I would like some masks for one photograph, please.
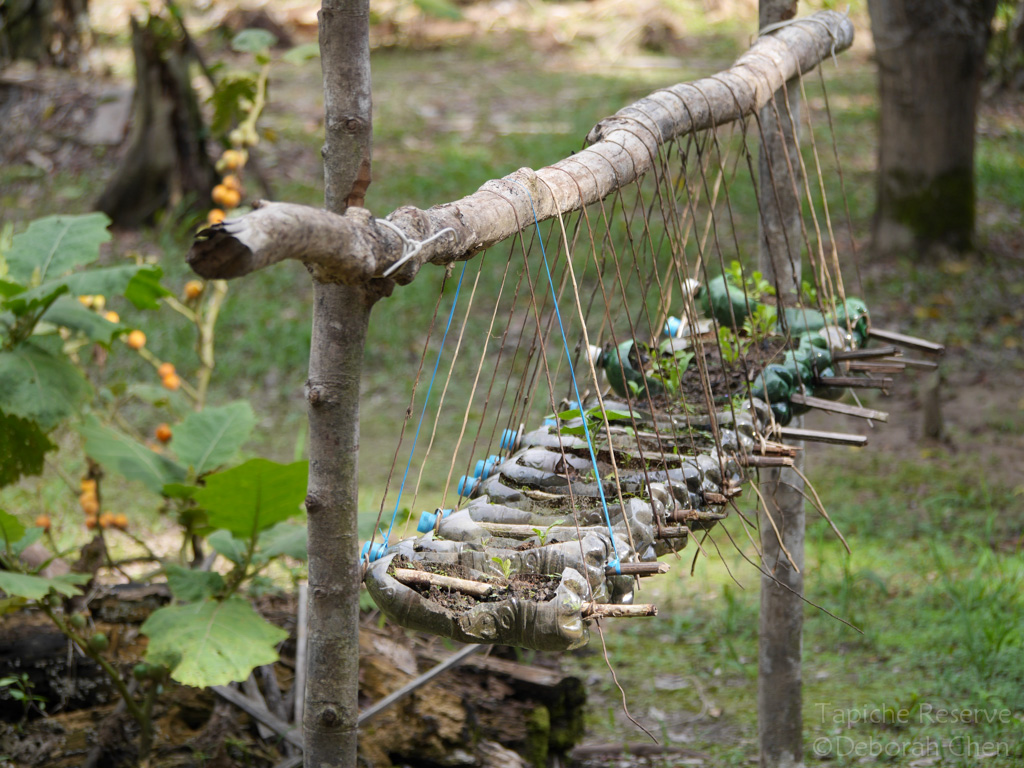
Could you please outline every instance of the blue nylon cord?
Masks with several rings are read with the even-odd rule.
[[[466,269],[468,262],[464,262],[453,300],[438,354],[429,384],[424,403],[413,440],[408,462],[404,473],[396,501],[396,505],[387,531],[383,538],[382,545],[386,547],[397,517],[401,498],[406,484],[417,442],[428,405],[442,355],[446,339],[453,319]]]
[[[621,573],[620,561],[615,540],[614,532],[603,487],[603,481],[598,472],[598,465],[585,413],[583,411],[582,403],[572,363],[571,355],[558,305],[557,298],[535,207],[533,199],[529,189],[521,183],[512,179],[507,179],[526,190],[531,203],[537,235],[553,301],[553,305],[568,363],[573,389],[583,422],[584,431],[596,478],[605,519],[609,532],[615,558],[614,562],[617,573]]]

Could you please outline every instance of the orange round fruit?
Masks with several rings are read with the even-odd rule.
[[[221,179],[221,184],[240,193],[242,192],[241,182],[238,176],[234,174],[228,174]]]
[[[181,385],[181,379],[176,373],[172,373],[162,378],[162,383],[165,388],[171,391],[175,391],[179,389]]]
[[[225,170],[236,170],[244,166],[246,158],[242,151],[231,149],[223,151],[220,161]]]
[[[103,529],[108,529],[114,525],[115,515],[107,510],[98,516],[98,525]]]
[[[94,300],[94,296],[90,295],[78,295],[78,300],[84,307],[89,308],[93,307]]]
[[[112,323],[119,323],[120,319],[118,313],[111,310],[105,313],[104,318],[108,321]]]
[[[98,519],[96,515],[88,515],[85,520],[85,525],[87,529],[91,530],[95,529],[98,525]]]
[[[162,423],[155,428],[155,435],[158,440],[164,443],[170,442],[173,434],[169,425],[165,423]]]
[[[123,513],[119,513],[113,516],[113,526],[121,530],[127,530],[129,523],[127,515]]]
[[[161,378],[168,376],[175,373],[176,371],[174,364],[169,362],[162,362],[157,369],[158,376]]]
[[[35,526],[38,527],[43,528],[44,531],[48,533],[51,529],[51,518],[47,515],[43,514],[38,516],[37,516],[34,522]]]
[[[184,293],[187,300],[194,300],[200,296],[204,290],[204,286],[202,282],[198,280],[189,280],[184,287]]]
[[[88,516],[96,515],[99,510],[99,504],[95,493],[83,493],[79,498],[81,508],[86,514]]]
[[[127,337],[127,343],[130,348],[137,350],[142,349],[146,343],[146,335],[140,330],[137,329],[130,332]]]
[[[97,487],[97,480],[87,477],[80,480],[80,487],[82,494],[87,493],[95,495]]]
[[[238,206],[242,197],[238,191],[223,184],[217,184],[212,191],[211,198],[215,204],[226,209],[232,209]]]
[[[226,213],[220,208],[214,208],[209,211],[207,218],[207,223],[211,225],[220,223],[224,221],[226,217]]]

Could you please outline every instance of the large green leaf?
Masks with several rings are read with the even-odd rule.
[[[78,265],[90,263],[99,257],[99,246],[111,238],[108,228],[110,221],[102,212],[75,216],[58,215],[41,218],[31,222],[26,230],[13,238],[11,249],[6,255],[10,278],[19,282],[35,284],[58,277]]]
[[[88,309],[75,299],[70,297],[60,297],[44,315],[43,319],[47,322],[81,332],[87,336],[90,340],[109,346],[117,335],[127,332],[129,326],[119,323],[111,322],[97,312]]]
[[[307,538],[308,530],[305,525],[288,522],[281,522],[268,529],[261,534],[258,541],[258,552],[267,559],[280,555],[284,555],[304,562],[307,558]]]
[[[128,479],[140,481],[155,493],[160,493],[164,485],[179,482],[187,476],[185,468],[168,458],[156,453],[128,436],[102,425],[94,416],[90,416],[77,428],[86,441],[85,452],[100,464],[121,474]]]
[[[24,476],[38,475],[42,472],[45,453],[56,448],[36,422],[0,412],[0,488],[13,483]]]
[[[0,510],[0,544],[4,551],[12,551],[11,545],[19,541],[24,535],[26,530],[23,524],[14,516],[4,510]]]
[[[134,264],[126,264],[117,266],[89,269],[44,282],[36,287],[17,294],[6,300],[4,305],[17,314],[21,314],[45,302],[48,296],[65,291],[74,295],[98,295],[111,296],[124,294],[138,309],[155,309],[159,307],[158,298],[170,293],[158,283],[163,271],[158,267],[145,267]]]
[[[43,431],[48,431],[75,412],[91,393],[91,387],[79,370],[61,353],[53,353],[34,342],[26,342],[10,350],[0,351],[0,390],[4,409],[6,413],[37,422]]]
[[[244,563],[246,554],[246,543],[239,539],[234,537],[229,531],[221,529],[213,532],[207,537],[207,541],[213,550],[235,564],[240,565]]]
[[[224,406],[207,408],[200,412],[191,412],[174,431],[172,448],[181,462],[191,467],[196,477],[213,470],[227,462],[250,436],[255,424],[255,416],[249,402],[239,401]]]
[[[171,677],[180,683],[198,687],[207,687],[245,680],[254,668],[275,662],[279,657],[274,647],[288,636],[287,632],[267,622],[244,599],[234,597],[222,602],[208,600],[182,606],[168,606],[155,611],[141,627],[141,632],[149,637],[146,660],[172,668]]]
[[[186,568],[180,565],[171,563],[166,565],[164,570],[167,576],[168,585],[176,599],[186,602],[196,602],[215,596],[224,586],[223,576],[214,571],[208,571]]]
[[[75,585],[87,583],[91,578],[90,574],[74,573],[69,573],[51,578],[45,578],[38,576],[9,571],[0,571],[0,589],[9,596],[26,598],[32,600],[40,600],[52,590],[68,597],[72,597],[82,592]]]
[[[247,540],[254,533],[300,513],[300,507],[306,492],[309,462],[298,462],[284,466],[265,459],[253,459],[235,468],[208,476],[205,487],[195,493],[196,502],[208,513],[209,525],[214,528],[223,528]]]

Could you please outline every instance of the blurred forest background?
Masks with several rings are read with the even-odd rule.
[[[858,740],[1003,744],[984,765],[1017,766],[1024,757],[1024,231],[1024,28],[1020,1],[994,4],[977,109],[973,232],[958,240],[874,247],[881,121],[876,50],[866,1],[849,8],[857,29],[855,47],[824,67],[856,251],[841,253],[878,324],[944,343],[948,350],[937,373],[900,377],[893,392],[864,401],[893,415],[888,425],[875,425],[867,449],[815,448],[806,469],[853,551],[848,555],[822,520],[808,524],[808,597],[862,629],[860,633],[808,607],[805,642],[805,719],[809,762],[814,741],[855,729]],[[214,166],[245,113],[227,85],[254,82],[267,71],[266,101],[243,177],[241,206],[259,198],[322,205],[323,98],[316,42],[316,5],[293,0],[246,6],[197,0],[173,5],[74,0],[33,3],[5,0],[0,7],[0,247],[38,216],[116,208],[123,215],[101,257],[161,266],[166,287],[183,303],[192,275],[183,260],[194,234],[210,215]],[[385,0],[372,3],[374,114],[373,179],[365,203],[380,218],[402,204],[424,208],[459,197],[521,166],[540,167],[580,149],[586,133],[599,119],[659,87],[712,74],[728,66],[756,36],[757,8],[752,0],[596,0],[592,2]],[[606,632],[607,652],[635,717],[680,752],[665,764],[748,764],[756,755],[757,574],[733,551],[718,558],[681,563],[644,598],[662,608],[656,621]],[[258,424],[244,454],[286,461],[304,457],[311,284],[302,265],[288,263],[230,285],[215,320],[216,367],[203,360],[195,323],[168,306],[142,313],[123,300],[109,306],[143,332],[152,359],[173,362],[187,384],[209,375],[207,403],[249,400]],[[430,269],[374,308],[364,370],[360,467],[362,535],[372,532],[442,274]],[[0,506],[29,522],[45,512],[62,548],[87,541],[77,494],[65,481],[88,471],[80,433],[62,425],[44,471],[0,490]],[[173,74],[195,94],[193,121],[134,142],[143,118],[135,102],[132,17],[137,57],[143,28],[154,30]],[[141,441],[188,410],[188,402],[161,412],[121,397],[127,386],[159,383],[151,360],[119,345],[82,363],[97,392],[96,410],[117,406]],[[562,660],[588,682],[588,733],[596,739],[638,741],[642,737],[627,720],[601,654],[592,650]],[[161,511],[161,498],[136,483],[107,481],[106,504],[127,514],[137,534],[157,542],[173,524]],[[837,721],[831,714],[888,706],[917,712],[908,724]],[[1009,712],[995,722],[940,722],[923,714],[938,708]],[[270,31],[277,43],[259,56],[230,43],[252,27]],[[463,413],[458,405],[440,415],[437,452],[453,444]],[[949,748],[907,765],[977,765],[975,758]],[[453,379],[447,397],[457,405],[470,384]],[[439,493],[444,479],[426,477],[420,497]],[[823,117],[823,94],[814,89],[807,107]],[[46,18],[29,34],[29,7]],[[825,757],[845,766],[858,758],[832,752]],[[801,14],[837,4],[801,2]],[[841,201],[838,179],[830,179],[830,196]],[[151,190],[145,180],[171,179]],[[467,338],[467,353],[484,340]]]

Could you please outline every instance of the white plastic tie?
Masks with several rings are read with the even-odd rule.
[[[382,277],[388,277],[421,252],[424,247],[449,233],[455,234],[455,230],[451,227],[446,227],[428,238],[421,241],[410,238],[406,233],[390,221],[386,219],[375,219],[376,224],[384,226],[397,234],[402,243],[403,252],[401,257],[383,272]]]

